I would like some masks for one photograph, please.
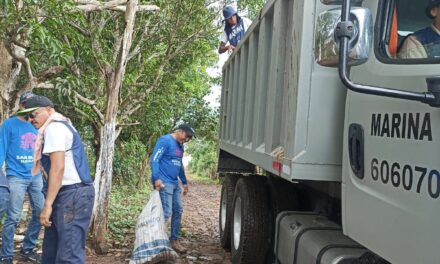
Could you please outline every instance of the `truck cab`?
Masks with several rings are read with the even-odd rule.
[[[223,68],[218,172],[223,178],[219,223],[222,247],[231,249],[233,263],[392,263],[396,264],[439,263],[440,255],[436,249],[440,243],[440,231],[435,227],[440,215],[440,170],[439,166],[440,148],[440,26],[436,27],[436,15],[440,16],[440,1],[386,0],[294,0],[272,0],[267,3]]]

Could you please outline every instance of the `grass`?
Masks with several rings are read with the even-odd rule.
[[[132,244],[134,236],[129,234],[134,234],[136,224],[141,211],[148,201],[152,189],[148,187],[138,188],[131,186],[114,186],[112,189],[109,213],[109,238],[114,241],[114,246],[121,245],[123,246]]]
[[[193,172],[188,170],[186,173],[188,180],[189,184],[191,184],[191,182],[197,182],[205,184],[217,185],[221,184],[220,180],[218,179],[213,179],[206,177],[204,177],[200,176]]]

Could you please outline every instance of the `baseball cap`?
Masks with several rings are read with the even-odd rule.
[[[187,124],[182,124],[178,126],[177,129],[179,129],[183,130],[186,134],[187,137],[195,137],[195,132],[194,128],[191,125]]]
[[[23,104],[26,101],[32,97],[33,97],[36,95],[31,92],[26,92],[22,94],[19,98],[19,104]]]
[[[440,5],[440,0],[428,0],[428,4],[425,10],[426,14],[429,18],[434,18],[431,14],[431,9],[435,7]]]
[[[237,13],[236,9],[234,7],[230,6],[226,6],[223,8],[223,12],[224,20],[222,21],[226,21],[227,20]]]
[[[39,108],[44,107],[54,107],[54,105],[52,101],[46,97],[37,95],[34,95],[34,96],[23,102],[24,109],[18,112],[17,113],[18,116],[24,115],[28,113],[32,112]]]

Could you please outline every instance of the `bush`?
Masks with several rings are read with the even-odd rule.
[[[137,139],[133,138],[128,141],[122,142],[116,146],[115,152],[115,156],[113,165],[114,183],[121,185],[127,185],[134,186],[138,181],[141,175],[142,167],[142,162],[147,150],[144,144]]]
[[[189,147],[188,153],[191,155],[191,159],[189,165],[192,171],[198,176],[203,178],[204,177],[211,179],[216,179],[217,160],[217,145],[218,145],[217,141],[213,141],[200,139],[197,139],[192,142]]]
[[[109,229],[109,237],[117,243],[124,245],[131,245],[134,240],[134,233],[138,217],[147,202],[152,189],[150,188],[138,188],[130,186],[122,186],[116,185],[112,190],[110,201],[108,225]]]

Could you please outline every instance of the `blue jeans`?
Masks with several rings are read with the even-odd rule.
[[[180,233],[181,218],[183,210],[181,198],[181,190],[178,184],[164,183],[166,186],[159,191],[163,209],[164,213],[165,222],[167,222],[171,216],[171,230],[170,239],[171,241],[179,239]]]
[[[0,221],[2,220],[4,215],[7,211],[8,206],[10,198],[9,188],[3,187],[0,186]]]
[[[44,197],[42,192],[43,184],[42,176],[40,174],[39,176],[35,176],[29,179],[24,179],[12,176],[8,177],[10,193],[10,200],[7,212],[7,218],[3,226],[1,258],[12,258],[14,254],[14,236],[16,228],[20,222],[25,193],[27,192],[29,197],[32,210],[32,217],[29,223],[26,235],[25,236],[22,247],[23,251],[28,252],[35,248],[41,226],[39,219],[40,212],[44,204]]]
[[[47,264],[63,263],[64,264],[76,264],[85,263],[85,247],[88,229],[93,209],[94,199],[94,189],[93,185],[73,184],[74,185],[63,186],[58,193],[56,198],[52,206],[51,220],[52,224],[49,228],[45,228],[43,244],[42,263]]]

